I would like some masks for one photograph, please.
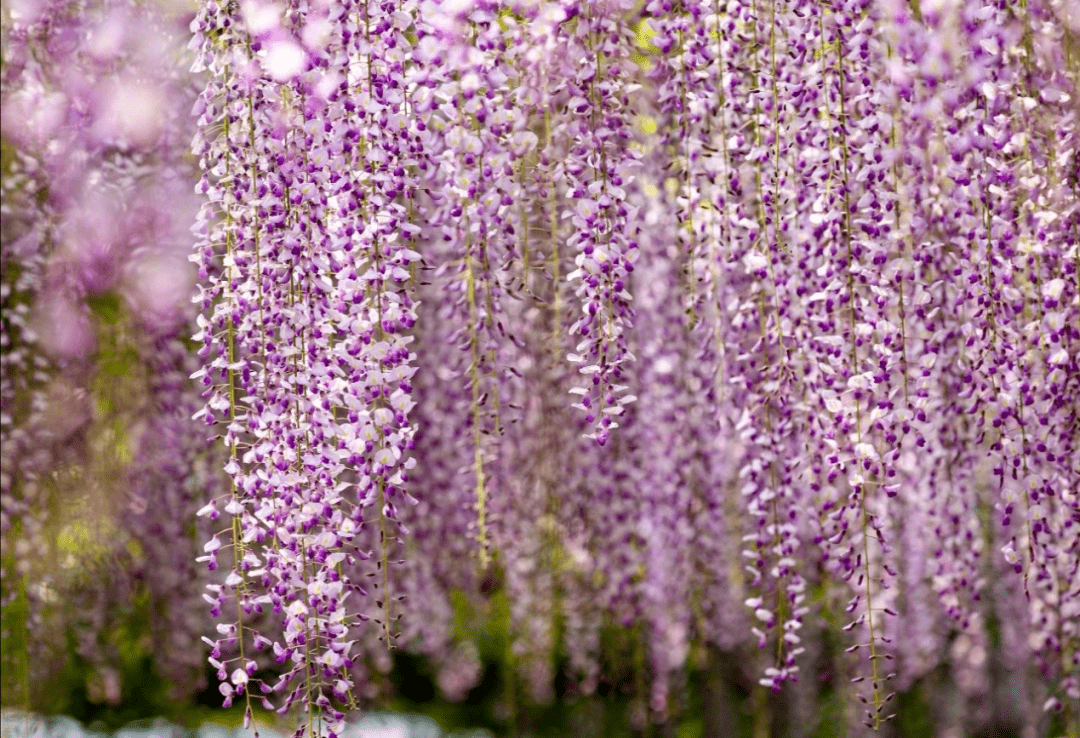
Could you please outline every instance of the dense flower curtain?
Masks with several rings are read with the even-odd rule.
[[[159,317],[145,361],[192,375],[187,385],[154,368],[148,384],[178,441],[148,435],[128,464],[134,487],[160,490],[129,536],[191,548],[190,531],[143,532],[187,510],[207,531],[199,561],[217,631],[173,628],[205,639],[224,701],[284,710],[302,704],[306,731],[339,735],[348,709],[369,703],[395,648],[422,652],[439,665],[442,691],[462,697],[479,676],[476,657],[455,633],[463,602],[505,602],[509,634],[505,663],[524,700],[551,700],[554,655],[565,654],[574,689],[588,695],[608,678],[611,629],[630,634],[636,694],[647,717],[662,723],[678,711],[687,673],[706,651],[752,651],[760,684],[779,693],[816,678],[806,667],[826,649],[856,724],[879,729],[901,693],[947,658],[973,694],[984,688],[990,638],[1029,682],[1030,699],[1076,725],[1080,680],[1080,16],[1065,0],[720,0],[701,2],[205,1],[191,22],[190,55],[172,48],[156,68],[123,45],[131,8],[110,3],[38,5],[5,18],[4,117],[4,565],[33,580],[15,543],[49,530],[37,475],[62,457],[32,440],[42,389],[93,352],[86,297],[115,288],[93,265],[131,271],[132,306],[161,296],[153,276],[123,265],[172,241],[133,231],[129,253],[78,220],[111,202],[119,224],[170,223],[179,213],[164,183],[182,182],[202,199],[189,244],[197,274],[194,339],[186,348]],[[41,611],[41,602],[5,572],[5,606]],[[221,454],[224,490],[189,470]],[[173,552],[146,548],[146,567],[168,570]],[[174,138],[194,129],[191,159]],[[52,329],[32,332],[30,305]]]

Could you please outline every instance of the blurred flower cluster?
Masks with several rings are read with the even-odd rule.
[[[189,422],[200,398],[187,378],[198,364],[186,345],[193,314],[190,299],[196,273],[189,263],[190,230],[198,204],[192,189],[196,169],[187,152],[195,126],[189,113],[200,83],[189,74],[185,20],[179,11],[141,2],[5,2],[3,24],[2,111],[2,328],[2,493],[4,638],[24,641],[25,650],[5,648],[4,699],[26,699],[66,664],[68,638],[92,667],[90,693],[108,702],[120,699],[118,630],[139,613],[154,613],[148,635],[162,646],[158,669],[184,695],[202,679],[200,576],[194,565],[193,512],[219,475],[204,436]]]

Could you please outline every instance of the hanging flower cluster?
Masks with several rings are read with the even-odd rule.
[[[208,197],[200,219],[199,269],[206,282],[200,335],[207,367],[196,374],[209,393],[204,421],[223,424],[234,491],[223,500],[213,500],[201,511],[213,520],[225,511],[233,525],[207,543],[206,558],[214,567],[221,552],[230,557],[231,573],[210,595],[215,612],[230,608],[235,622],[222,625],[213,646],[226,703],[239,693],[249,700],[257,663],[248,649],[270,647],[285,670],[276,684],[259,683],[265,692],[286,692],[283,710],[300,698],[312,711],[352,699],[353,627],[356,614],[349,600],[368,593],[356,575],[367,567],[379,570],[370,586],[380,601],[383,637],[389,642],[392,630],[388,556],[400,530],[413,444],[410,332],[415,322],[416,207],[420,168],[428,166],[429,135],[414,110],[422,105],[406,76],[413,67],[406,31],[413,26],[414,7],[334,4],[301,12],[268,4],[229,5],[206,5],[196,20],[197,69],[208,69],[211,81],[197,105],[203,126],[221,125],[220,135],[199,134],[195,145],[206,172],[199,186]],[[281,630],[264,634],[244,618],[265,608],[283,616]],[[374,554],[356,538],[361,527],[378,526]]]

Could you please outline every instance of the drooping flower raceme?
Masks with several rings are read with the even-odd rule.
[[[256,664],[249,656],[246,616],[269,605],[281,618],[281,630],[267,635],[253,631],[251,646],[270,646],[285,670],[276,684],[260,684],[264,691],[286,691],[283,709],[299,699],[312,710],[329,709],[330,699],[351,700],[352,633],[364,589],[353,573],[375,564],[378,574],[370,587],[380,604],[383,638],[390,641],[392,612],[389,553],[398,530],[412,448],[410,331],[415,321],[412,266],[420,257],[411,247],[420,228],[415,222],[416,168],[426,156],[406,77],[412,20],[407,8],[334,5],[300,11],[255,3],[205,7],[195,22],[201,47],[198,65],[210,68],[214,80],[199,101],[206,130],[195,143],[208,171],[200,187],[208,194],[199,259],[210,288],[204,294],[203,340],[210,363],[201,376],[210,393],[206,422],[224,422],[233,494],[204,508],[214,518],[222,505],[233,526],[208,544],[209,561],[230,547],[232,572],[213,598],[215,608],[235,607],[236,619],[215,643],[226,700],[249,691]],[[368,525],[378,530],[374,551],[363,548],[357,533]],[[222,649],[235,647],[235,656],[223,660]]]

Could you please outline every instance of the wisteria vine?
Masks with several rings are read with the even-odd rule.
[[[507,703],[551,700],[553,660],[566,653],[571,689],[587,695],[612,676],[603,649],[621,632],[642,719],[671,720],[687,670],[716,652],[751,653],[759,690],[794,691],[814,658],[835,661],[838,693],[861,707],[852,722],[876,730],[893,714],[893,698],[947,659],[957,674],[980,672],[991,631],[1031,682],[1029,697],[1074,730],[1080,720],[1080,50],[1080,17],[1067,0],[599,0],[595,2],[454,0],[203,0],[190,24],[190,46],[155,55],[131,30],[168,25],[137,2],[52,2],[4,10],[3,608],[41,619],[50,577],[25,563],[30,546],[53,546],[44,478],[89,458],[64,442],[113,421],[99,406],[82,429],[49,418],[50,397],[94,382],[95,340],[136,348],[149,372],[138,386],[164,416],[165,443],[122,412],[135,517],[115,516],[140,547],[139,566],[173,571],[172,585],[150,577],[153,598],[181,597],[170,638],[193,637],[192,582],[203,582],[217,633],[205,640],[225,703],[304,712],[300,733],[341,735],[348,711],[372,703],[394,647],[423,653],[440,667],[443,692],[462,697],[479,677],[476,653],[460,637],[463,606],[506,616]],[[202,198],[193,230],[197,320],[191,352],[174,334],[184,323],[171,198],[178,182]],[[100,321],[100,296],[119,289],[151,339],[138,342]],[[189,576],[189,530],[176,522],[202,504],[203,574]],[[198,678],[181,658],[166,667],[177,683]],[[104,623],[77,625],[91,654]],[[221,453],[224,482],[204,470]],[[188,386],[172,376],[197,358]]]

